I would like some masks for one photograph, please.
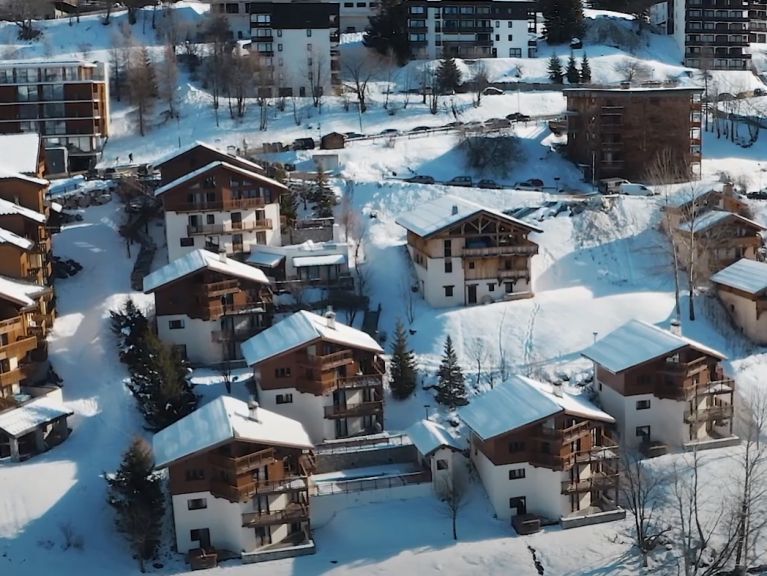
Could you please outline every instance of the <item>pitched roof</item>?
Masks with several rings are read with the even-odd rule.
[[[330,327],[327,318],[314,313],[302,310],[291,315],[254,336],[241,344],[241,350],[244,358],[250,367],[273,357],[300,347],[320,338],[329,342],[380,353],[384,351],[379,344],[370,336],[366,333],[336,321],[334,327]]]
[[[263,172],[263,167],[242,157],[234,155],[210,145],[200,141],[196,141],[184,147],[168,154],[155,161],[152,165],[154,168],[158,168],[164,164],[199,147],[230,158],[237,162],[250,167],[253,170]]]
[[[143,281],[144,293],[150,293],[158,288],[205,269],[240,278],[268,285],[269,280],[260,269],[247,265],[228,257],[223,258],[219,255],[202,249],[197,249],[179,258],[146,276]]]
[[[759,262],[745,258],[738,261],[718,272],[711,277],[711,281],[717,284],[737,289],[746,292],[750,294],[759,295],[767,291],[767,263]]]
[[[542,420],[561,412],[591,420],[598,420],[612,423],[615,419],[595,406],[583,396],[562,390],[560,396],[556,395],[552,385],[536,381],[520,375],[515,375],[505,382],[475,399],[468,405],[459,410],[459,416],[477,435],[486,440],[507,432],[515,430]]]
[[[618,373],[643,363],[669,355],[686,347],[690,346],[704,353],[720,359],[726,359],[721,353],[698,342],[682,336],[678,336],[668,331],[648,323],[633,319],[608,334],[580,353],[613,373]]]
[[[63,416],[71,416],[74,412],[56,399],[45,397],[39,397],[19,407],[0,414],[0,429],[12,436],[17,438],[33,430],[38,426],[52,421]]]
[[[699,200],[709,195],[719,193],[722,191],[715,189],[705,189],[700,188],[692,190],[683,190],[673,194],[669,194],[664,201],[668,206],[675,208],[681,208],[693,202],[693,200]]]
[[[44,223],[47,217],[43,214],[20,205],[0,198],[0,215],[19,215],[30,220],[40,223]]]
[[[677,229],[687,232],[693,231],[695,233],[705,232],[706,230],[730,220],[736,220],[758,228],[760,230],[765,230],[765,227],[754,221],[737,214],[731,212],[720,210],[713,210],[704,213],[698,216],[694,220],[689,220],[680,224]]]
[[[161,195],[199,176],[219,167],[224,167],[229,170],[250,178],[281,188],[287,191],[287,187],[281,183],[277,181],[252,171],[234,165],[223,161],[214,161],[196,170],[178,178],[166,184],[155,191],[155,196]]]
[[[255,420],[250,417],[247,403],[229,396],[220,396],[154,435],[153,440],[153,448],[156,468],[163,468],[179,460],[206,450],[231,440],[239,440],[270,445],[306,449],[313,447],[308,435],[300,422],[259,407]]]
[[[34,242],[26,238],[24,238],[12,232],[2,228],[0,228],[0,244],[12,244],[24,250],[30,250],[34,246]]]
[[[446,428],[435,422],[428,420],[420,420],[411,426],[405,431],[420,454],[427,456],[442,447],[445,447],[460,451],[464,449],[459,440],[451,435]]]
[[[0,298],[5,298],[22,306],[30,306],[36,303],[34,298],[49,290],[48,287],[3,276],[0,276]]]
[[[36,133],[16,133],[14,134],[0,134],[0,158],[3,166],[10,172],[16,172],[29,175],[36,175],[38,171],[38,166],[40,158],[40,136]],[[42,180],[43,184],[48,181]],[[41,180],[34,178],[33,180]]]
[[[41,186],[45,186],[49,184],[48,180],[43,179],[27,175],[27,174],[8,169],[6,166],[0,166],[0,180],[20,180],[36,184]]]

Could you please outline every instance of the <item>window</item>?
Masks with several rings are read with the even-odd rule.
[[[488,283],[487,286],[489,292],[494,292],[495,290],[495,283]]]
[[[446,460],[442,459],[437,459],[436,462],[436,469],[439,470],[448,470],[448,464]]]
[[[178,320],[172,320],[168,321],[169,329],[173,330],[184,329],[184,321],[180,319],[176,319]]]
[[[228,14],[235,14],[239,13],[239,5],[236,3],[227,3],[225,6],[225,12]]]
[[[270,24],[271,22],[271,15],[269,14],[260,14],[256,15],[256,22],[259,24]]]
[[[210,536],[208,527],[203,529],[194,529],[190,530],[190,540],[194,541],[198,541],[202,544],[204,542],[206,546],[210,546]]]
[[[598,384],[598,389],[601,393],[602,389],[602,384],[600,381]]]
[[[513,41],[513,35],[511,34],[508,35],[508,40],[509,42]]]
[[[190,237],[184,237],[180,238],[180,246],[183,247],[193,247],[194,245],[194,239]]]
[[[475,262],[471,261],[470,263],[469,261],[468,268],[471,270],[475,269]]]
[[[500,21],[495,21],[495,28],[500,28]]]
[[[195,481],[204,480],[205,476],[204,469],[186,469],[185,477],[187,482],[191,481]]]
[[[284,368],[279,368],[275,369],[275,377],[278,378],[286,378],[291,376],[291,371],[290,367],[282,367]]]
[[[526,472],[524,468],[518,468],[520,469],[515,469],[509,470],[508,475],[509,480],[524,479],[525,477],[525,472]]]
[[[637,400],[636,403],[636,410],[645,410],[650,409],[651,405],[651,401],[648,399],[644,400]]]
[[[352,2],[345,2],[343,7],[350,8],[354,7],[354,3]]]
[[[495,36],[495,41],[498,42],[500,41],[500,36],[501,35],[497,34]]]
[[[444,286],[445,296],[448,297],[452,297],[454,292],[454,286],[450,285],[452,286]]]
[[[451,240],[444,240],[443,243],[444,257],[452,257],[452,245]]]
[[[307,29],[306,31],[306,35],[307,37],[311,37],[312,35],[312,31],[311,29]]]
[[[513,283],[511,282],[506,282],[505,284],[504,282],[505,292],[508,293],[513,293]]]
[[[206,224],[211,225],[215,223],[215,215],[213,214],[207,214],[206,217]]]
[[[198,510],[207,508],[207,502],[206,498],[197,498],[193,499],[188,499],[187,502],[188,510]]]
[[[525,443],[520,441],[513,441],[509,442],[509,452],[512,453],[521,452],[525,450]]]
[[[409,10],[411,14],[425,14],[425,7],[419,6],[410,6]]]
[[[277,395],[276,396],[276,404],[288,404],[293,403],[293,401],[292,394],[279,394]]]
[[[637,426],[635,432],[636,437],[641,437],[648,442],[650,438],[650,426]]]
[[[446,274],[450,274],[453,272],[452,261],[453,260],[445,260],[444,263],[444,271]]]
[[[282,52],[283,50],[283,45],[282,43],[278,43],[277,48],[278,48],[278,52]]]
[[[277,37],[282,37],[282,31],[283,30],[279,29],[277,31]]]
[[[521,53],[521,48],[510,48],[509,51],[509,57],[521,58],[522,52]]]

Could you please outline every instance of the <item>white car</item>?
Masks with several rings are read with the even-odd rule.
[[[619,193],[625,195],[646,196],[650,196],[654,195],[653,190],[645,185],[627,182],[625,182],[620,184]]]

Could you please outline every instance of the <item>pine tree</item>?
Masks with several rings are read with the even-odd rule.
[[[575,58],[573,53],[571,52],[568,62],[566,70],[566,77],[569,84],[575,84],[579,83],[580,79],[580,75]]]
[[[145,316],[136,306],[133,300],[129,298],[121,309],[110,311],[110,319],[112,330],[119,338],[120,360],[131,368],[142,361],[145,354],[144,345],[144,335],[148,327],[148,322]]]
[[[584,30],[584,23],[583,8],[581,0],[541,0],[539,5],[544,19],[546,39],[549,44],[557,44],[568,42],[574,38],[581,38]]]
[[[586,84],[591,83],[591,70],[589,61],[586,54],[584,52],[581,64],[580,75],[580,82]]]
[[[398,319],[396,324],[390,364],[390,386],[393,396],[398,399],[404,399],[410,396],[415,390],[417,381],[417,373],[414,352],[409,348],[406,332],[403,323]]]
[[[442,360],[438,371],[437,400],[440,403],[447,406],[452,409],[467,403],[465,383],[463,374],[458,362],[457,356],[454,349],[450,335],[448,335],[445,342]]]
[[[286,229],[292,229],[297,218],[298,208],[298,200],[294,191],[289,190],[280,195],[280,216],[284,216]]]
[[[437,85],[441,93],[447,93],[455,90],[460,86],[462,77],[461,73],[457,66],[455,59],[451,57],[452,58],[443,58],[437,67],[436,74]]]
[[[133,553],[138,559],[141,572],[145,571],[144,565],[145,561],[155,557],[161,540],[161,530],[164,511],[164,499],[160,477],[155,473],[151,449],[144,439],[136,438],[124,455],[118,471],[113,476],[107,476],[108,492],[107,502],[116,510],[116,527],[126,538]]]
[[[382,55],[393,54],[397,61],[398,65],[403,66],[408,60],[410,56],[410,48],[407,27],[407,4],[399,0],[382,0],[377,14],[369,18],[369,23],[363,38],[363,44],[367,47],[372,48]]]
[[[548,72],[549,78],[553,83],[558,84],[562,83],[564,78],[562,62],[560,58],[556,55],[552,53],[552,55],[549,60],[548,67]]]
[[[315,183],[316,189],[313,195],[313,200],[315,204],[315,210],[317,218],[328,218],[333,217],[333,208],[335,205],[335,194],[329,185],[327,173],[321,167],[316,174]]]

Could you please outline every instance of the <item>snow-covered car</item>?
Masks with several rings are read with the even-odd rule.
[[[514,187],[519,190],[538,191],[543,191],[544,183],[541,179],[535,178],[530,179],[516,183]]]
[[[433,177],[425,175],[416,175],[405,179],[405,181],[410,183],[427,184],[434,184],[435,180]]]
[[[647,196],[651,196],[655,194],[652,189],[644,185],[635,183],[625,182],[620,185],[619,189],[619,193],[624,195]]]
[[[497,95],[503,95],[504,91],[500,89],[493,87],[486,87],[482,92],[482,94],[486,96]]]

